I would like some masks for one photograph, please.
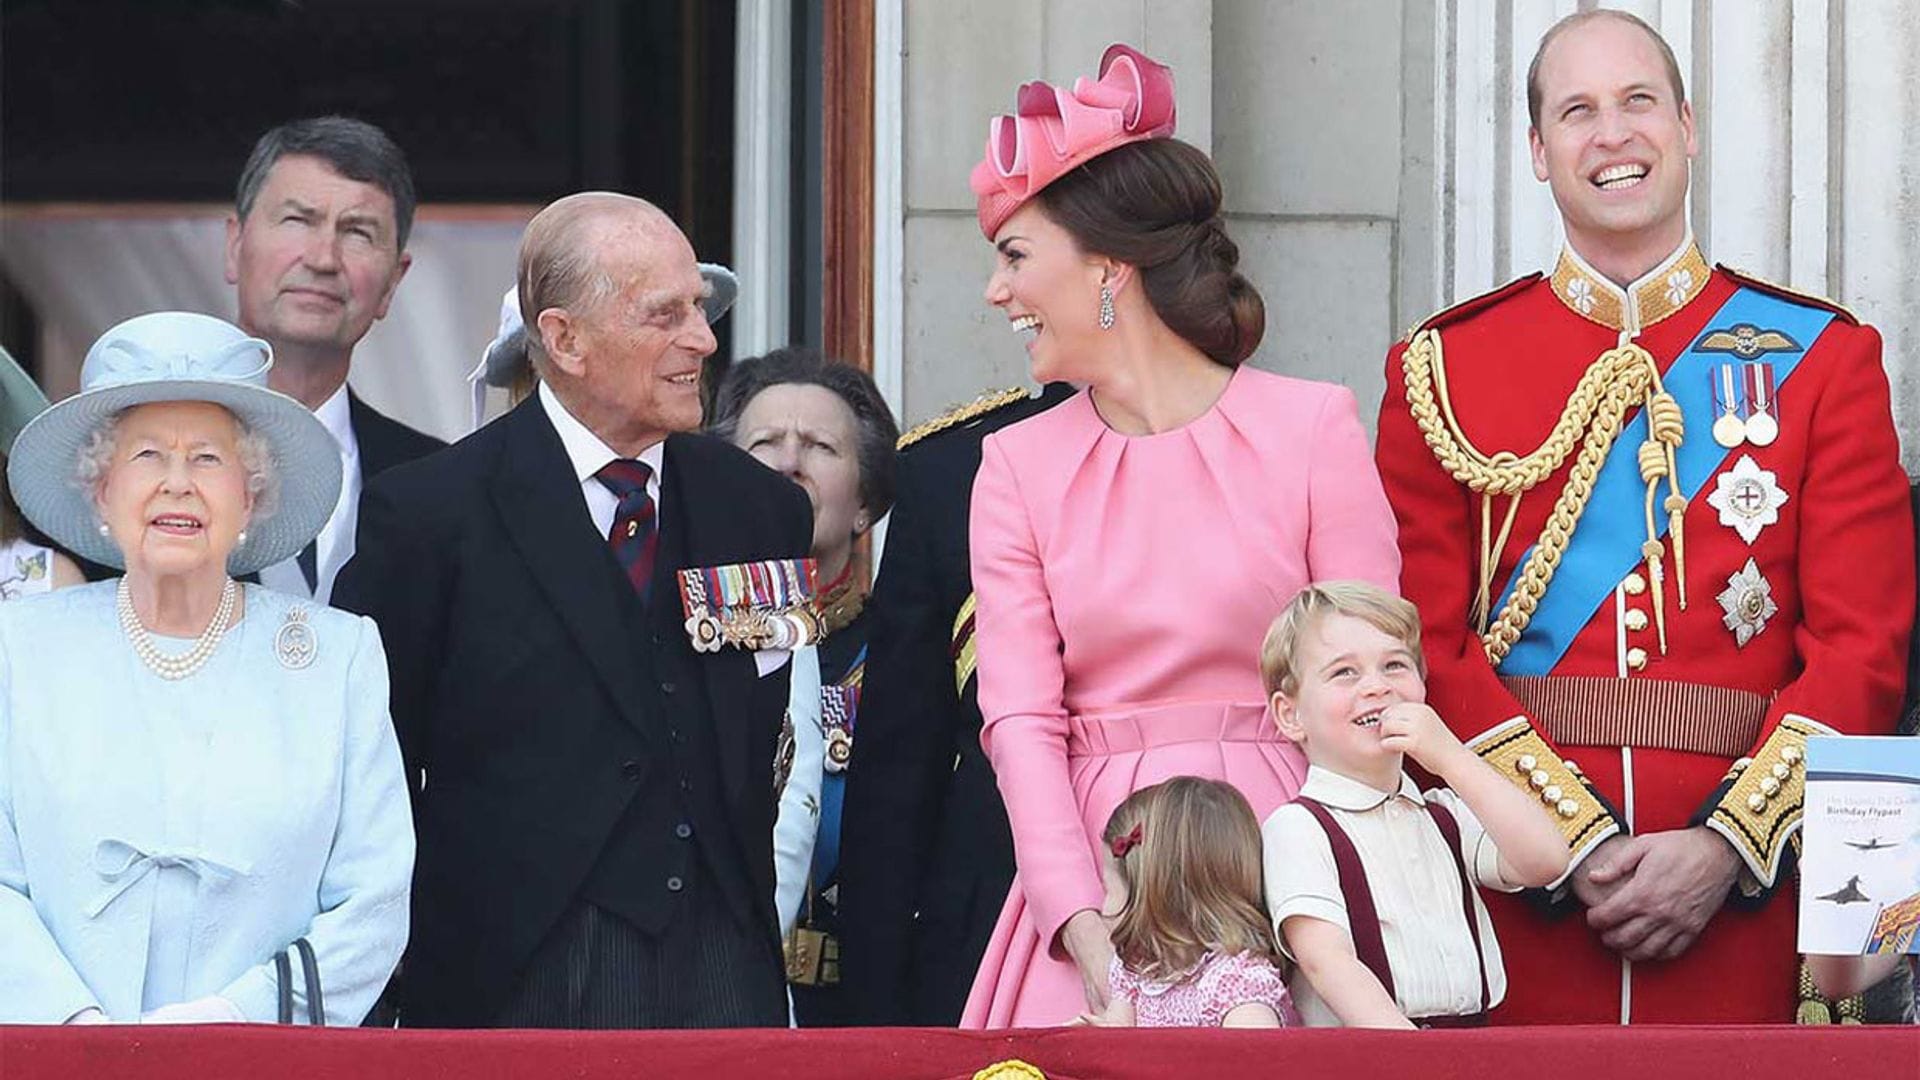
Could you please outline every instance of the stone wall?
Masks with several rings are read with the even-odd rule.
[[[1106,42],[1125,39],[1173,66],[1180,97],[1180,135],[1213,153],[1227,187],[1229,218],[1248,273],[1268,301],[1269,329],[1256,364],[1353,386],[1370,418],[1381,392],[1384,348],[1426,312],[1548,264],[1560,239],[1551,201],[1527,160],[1524,73],[1541,31],[1588,0],[1020,0],[892,0],[903,7],[903,342],[882,364],[899,364],[905,420],[919,420],[983,389],[1023,382],[1026,356],[1002,318],[980,300],[993,255],[976,229],[965,175],[981,152],[988,117],[1008,110],[1021,80],[1089,74]],[[1882,330],[1909,471],[1920,465],[1920,242],[1920,3],[1825,0],[1627,0],[1615,3],[1656,25],[1677,51],[1699,119],[1702,151],[1695,165],[1693,226],[1709,258],[1843,302]]]

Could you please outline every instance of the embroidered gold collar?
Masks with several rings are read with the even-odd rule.
[[[850,561],[848,568],[842,572],[838,579],[821,592],[816,601],[816,607],[820,614],[823,636],[831,635],[854,621],[862,613],[867,597],[863,590],[855,588]]]
[[[1703,291],[1712,271],[1690,234],[1679,248],[1660,264],[1624,289],[1591,267],[1569,246],[1564,245],[1551,279],[1554,294],[1565,306],[1588,320],[1614,330],[1637,334],[1682,309]]]

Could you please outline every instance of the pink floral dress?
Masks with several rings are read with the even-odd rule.
[[[1109,975],[1112,994],[1129,1001],[1134,1009],[1136,1027],[1219,1027],[1232,1009],[1245,1004],[1265,1004],[1272,1008],[1286,1027],[1300,1023],[1281,975],[1270,960],[1245,952],[1228,955],[1208,953],[1190,973],[1168,982],[1149,980],[1125,968],[1117,956],[1112,960]]]

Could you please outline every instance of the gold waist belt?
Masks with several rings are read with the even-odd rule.
[[[1770,697],[1734,689],[1667,680],[1566,676],[1503,676],[1501,680],[1551,741],[1563,746],[1658,748],[1733,758],[1746,756],[1757,742],[1771,701]]]

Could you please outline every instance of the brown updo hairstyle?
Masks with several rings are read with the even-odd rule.
[[[1092,159],[1048,185],[1034,198],[1049,219],[1067,231],[1084,251],[1136,267],[1151,308],[1170,329],[1217,362],[1232,368],[1254,353],[1265,332],[1264,303],[1256,287],[1237,271],[1239,252],[1222,222],[1223,189],[1209,156],[1189,144],[1170,138],[1129,143]]]

